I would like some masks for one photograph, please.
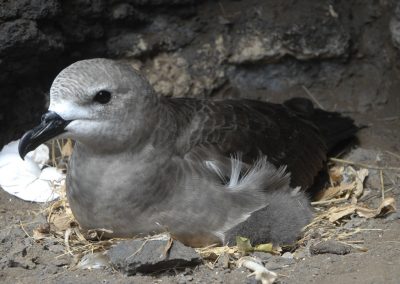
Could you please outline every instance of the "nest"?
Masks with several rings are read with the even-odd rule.
[[[236,260],[241,256],[253,251],[261,251],[275,254],[279,254],[283,251],[294,251],[300,247],[305,247],[309,241],[317,236],[319,240],[335,240],[346,243],[360,250],[366,250],[360,245],[362,241],[353,240],[354,235],[366,229],[358,228],[344,228],[344,224],[354,215],[364,218],[373,218],[382,216],[396,210],[394,198],[385,197],[385,192],[382,173],[386,170],[400,170],[393,167],[383,168],[337,159],[332,159],[329,168],[330,185],[317,196],[316,201],[312,202],[316,212],[315,216],[311,223],[303,229],[303,237],[294,245],[286,247],[275,247],[270,244],[264,244],[253,248],[248,239],[238,237],[236,246],[212,246],[195,249],[204,259],[206,263],[210,268],[223,257],[227,267],[232,260]],[[74,217],[68,203],[65,192],[65,184],[54,188],[60,193],[60,198],[43,209],[43,213],[47,218],[47,223],[34,229],[32,237],[39,242],[46,238],[51,238],[56,242],[65,245],[65,254],[69,254],[77,260],[87,254],[104,251],[123,239],[102,239],[102,230],[83,232]],[[364,194],[364,182],[369,173],[369,169],[379,170],[382,182],[380,205],[376,208],[371,208],[359,201]],[[51,145],[52,164],[66,171],[68,159],[72,152],[73,144],[70,140],[53,142]]]

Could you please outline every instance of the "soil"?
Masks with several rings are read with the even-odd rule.
[[[184,32],[166,32],[161,24],[160,31],[153,27],[148,34],[160,33],[153,37],[178,46],[159,43],[148,44],[150,50],[138,51],[137,60],[142,61],[142,69],[158,92],[166,95],[212,97],[245,97],[280,102],[292,96],[315,97],[315,101],[328,110],[342,111],[354,118],[357,124],[369,126],[359,131],[358,142],[346,157],[353,161],[386,166],[400,167],[400,92],[398,60],[399,51],[391,44],[400,42],[398,34],[389,35],[389,24],[395,1],[341,1],[337,8],[339,19],[321,22],[326,16],[325,8],[336,1],[225,1],[208,1],[199,9],[198,17],[191,18],[190,12],[177,16],[173,13],[164,15],[170,29],[184,28]],[[243,268],[227,268],[218,262],[213,269],[204,264],[192,269],[178,269],[150,275],[126,276],[112,269],[79,270],[75,268],[76,257],[67,254],[63,244],[51,238],[37,241],[32,238],[32,230],[46,222],[41,212],[47,205],[25,202],[0,190],[0,283],[256,283],[254,276],[248,277],[251,272]],[[310,255],[309,244],[294,253],[295,258],[258,254],[269,269],[278,273],[277,283],[400,283],[400,214],[397,212],[381,218],[364,219],[353,216],[338,228],[338,232],[344,226],[353,226],[361,231],[345,240],[355,242],[364,250],[353,250],[347,255],[326,254]],[[5,101],[1,102],[10,113],[0,114],[0,120],[9,133],[0,138],[1,145],[21,134],[28,120],[32,125],[39,109],[44,109],[44,89],[48,90],[47,84],[59,70],[73,60],[69,57],[46,73],[46,87],[37,87],[37,80],[29,74],[32,84],[20,92],[20,100],[16,100],[14,91],[24,80],[14,74],[17,85],[1,93],[9,94],[12,107]],[[285,46],[270,58],[267,51],[257,50],[256,54],[243,54],[234,48],[247,43],[247,32],[239,33],[242,26],[244,31],[261,31],[253,36],[269,37],[271,28],[284,35],[293,35],[291,44],[285,41],[291,52]],[[33,64],[26,59],[34,49],[28,40],[15,56],[9,56],[7,60],[19,60],[25,64],[8,63],[9,66],[23,66],[20,71],[44,75],[36,70],[37,65],[48,65],[51,58],[45,49]],[[381,187],[379,171],[371,170],[366,185],[365,203],[376,209],[381,199]],[[383,170],[385,193],[400,203],[400,171]],[[317,36],[303,46],[296,46],[297,36],[301,37],[304,33],[286,27],[288,22],[305,22],[305,26],[316,26]],[[96,52],[82,44],[82,50],[92,50],[93,54],[83,53],[75,59],[118,53],[125,39],[116,36],[116,40],[107,39],[109,51]],[[180,34],[193,34],[189,42],[179,42]],[[53,18],[48,18],[49,23],[57,22],[57,8]],[[69,6],[65,19],[76,12]],[[40,95],[41,101],[28,94],[35,91]],[[28,107],[31,101],[40,104],[33,110]],[[313,36],[314,30],[306,30],[305,38]],[[52,54],[57,57],[60,48],[57,44]],[[253,7],[262,6],[266,16],[257,10]],[[221,39],[225,39],[226,46],[217,46]],[[323,42],[333,42],[327,51]],[[73,50],[65,48],[65,54],[75,54]],[[398,4],[398,21],[391,25],[400,23],[400,9]],[[37,24],[46,23],[47,19],[39,19]],[[33,42],[42,47],[42,39]],[[323,44],[314,44],[313,40],[321,40]],[[75,35],[75,30],[62,36]],[[142,9],[150,13],[151,9],[146,6]],[[88,36],[87,43],[96,38]],[[19,21],[10,16],[10,22]],[[306,58],[307,52],[311,52],[311,58]],[[317,236],[310,243],[319,241]],[[245,22],[253,22],[248,28]],[[174,40],[163,39],[163,35]],[[271,25],[268,19],[275,19]],[[50,33],[53,29],[43,29]],[[55,30],[60,26],[54,23]],[[3,77],[4,82],[11,78]],[[324,33],[326,29],[334,32]]]

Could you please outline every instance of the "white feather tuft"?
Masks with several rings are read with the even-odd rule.
[[[241,153],[237,153],[236,156],[234,153],[231,157],[231,173],[229,181],[228,188],[233,188],[239,184],[240,182],[240,175],[242,171],[242,167],[243,165],[242,161],[242,157]]]
[[[209,160],[205,161],[205,164],[208,169],[216,173],[219,178],[226,187],[231,190],[256,190],[277,189],[282,187],[289,186],[290,180],[290,175],[286,171],[286,167],[284,166],[277,168],[267,160],[267,156],[262,156],[251,166],[243,162],[241,153],[236,153],[230,157],[230,174],[226,173],[227,169],[217,161]],[[226,178],[229,174],[229,180]]]
[[[230,182],[228,188],[235,190],[262,190],[275,188],[275,189],[290,185],[289,184],[290,180],[290,174],[285,173],[286,167],[284,166],[277,168],[273,165],[267,161],[267,156],[262,156],[254,163],[252,167],[248,168],[244,174],[243,169],[247,165],[242,162],[239,155],[231,158],[232,170]],[[244,175],[239,179],[241,173]]]
[[[228,183],[227,182],[225,177],[215,161],[213,161],[207,160],[209,161],[205,161],[205,163],[206,167],[215,172],[224,184]]]

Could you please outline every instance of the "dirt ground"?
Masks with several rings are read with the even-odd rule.
[[[390,1],[286,1],[222,1],[206,1],[197,12],[196,17],[191,17],[191,9],[177,18],[175,13],[162,15],[160,22],[147,33],[143,24],[143,38],[149,42],[144,50],[134,50],[146,74],[157,91],[165,95],[209,97],[244,97],[279,102],[294,96],[314,97],[327,110],[345,111],[346,115],[353,117],[358,125],[369,126],[358,133],[358,143],[344,159],[382,167],[400,167],[400,109],[398,51],[393,46],[388,26],[393,12],[386,7]],[[256,283],[254,277],[247,277],[251,272],[243,268],[230,269],[217,262],[213,269],[204,264],[193,269],[173,270],[151,275],[126,276],[112,269],[82,270],[75,268],[76,259],[67,253],[62,241],[51,238],[36,241],[31,237],[33,229],[46,222],[40,212],[49,205],[25,202],[10,195],[0,189],[0,283]],[[310,255],[307,243],[293,254],[294,258],[257,254],[269,269],[278,273],[277,283],[400,283],[400,209],[396,213],[380,218],[365,219],[352,215],[336,227],[337,232],[360,231],[345,240],[363,248],[346,255],[326,254]],[[10,89],[1,93],[13,98],[0,100],[7,112],[0,119],[7,118],[5,125],[12,130],[10,135],[3,133],[1,139],[9,141],[14,134],[15,115],[21,116],[24,123],[34,121],[29,115],[37,113],[43,102],[29,95],[37,89],[37,85],[30,85],[19,94]],[[23,53],[21,64],[9,63],[15,69],[21,68],[21,75],[27,70],[41,76],[32,60],[31,52],[43,46],[41,33],[37,32],[33,36],[41,37],[32,43],[27,35],[24,50],[20,52],[18,39],[11,47],[12,52]],[[254,49],[245,37],[249,30],[261,38],[266,38],[276,30],[283,38],[291,34],[271,58],[266,51]],[[375,209],[381,201],[381,185],[379,171],[371,169],[365,185],[365,195],[359,200]],[[392,196],[400,205],[400,171],[383,170],[385,196]],[[118,54],[118,41],[108,41],[107,52],[99,53],[83,44],[83,51],[76,52],[66,47],[65,56],[79,54],[83,57]],[[38,25],[52,26],[56,35],[47,35],[51,39],[59,39],[58,22],[65,19],[55,14],[54,18],[38,19]],[[300,32],[286,28],[290,22],[305,23],[308,33]],[[44,65],[51,65],[47,50],[35,60]],[[333,18],[325,22],[327,10],[334,2],[338,2],[337,11],[330,11]],[[72,31],[64,34],[66,43],[74,40],[66,35],[80,34],[72,29],[74,25],[65,25],[66,30],[71,26]],[[29,108],[19,110],[18,105],[41,104],[33,111]],[[65,17],[85,9],[65,11]],[[15,77],[18,86],[25,81],[24,77]],[[308,25],[321,25],[321,29],[307,29]],[[89,16],[87,30],[98,28],[89,26],[92,20]],[[308,60],[304,55],[308,55],[310,46],[313,54]],[[20,58],[8,53],[6,59]],[[10,16],[10,24],[20,21]],[[309,243],[318,242],[319,237],[315,236]],[[257,53],[239,53],[243,49]],[[142,39],[141,33],[132,39]],[[272,25],[265,19],[274,19]],[[123,32],[119,41],[124,43]],[[302,39],[306,44],[297,46]],[[291,47],[291,53],[287,54],[287,47]],[[8,70],[1,75],[14,73]],[[244,30],[236,34],[236,28]],[[6,75],[3,83],[10,80]],[[50,33],[53,29],[43,29]],[[325,45],[332,40],[333,44]]]
[[[204,264],[192,269],[169,271],[154,275],[139,275],[128,277],[112,269],[82,270],[73,268],[74,258],[65,253],[65,247],[52,239],[47,239],[37,242],[31,238],[32,230],[45,221],[39,212],[46,206],[22,201],[0,190],[0,282],[5,283],[255,283],[254,277],[247,277],[251,272],[243,268],[237,269],[229,269],[217,264],[212,270]],[[260,255],[267,267],[279,274],[278,283],[399,283],[400,275],[400,213],[394,213],[383,218],[363,219],[354,216],[344,225],[356,227],[362,230],[345,241],[355,241],[367,251],[355,251],[346,255],[322,254],[311,256],[305,248],[303,253],[294,258],[287,258],[265,254]],[[348,156],[354,161],[385,166],[399,167],[400,163],[400,134],[399,99],[396,95],[392,95],[385,106],[373,109],[366,114],[354,112],[350,114],[360,124],[368,125],[369,128],[361,130],[358,145]],[[378,171],[371,170],[367,185],[370,189],[364,201],[373,207],[379,203],[381,195]],[[393,196],[400,204],[400,171],[384,171],[385,187],[390,189],[385,196]],[[336,230],[341,230],[340,225]],[[366,149],[360,152],[360,148]]]

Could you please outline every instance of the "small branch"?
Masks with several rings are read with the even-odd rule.
[[[22,230],[23,230],[27,237],[28,236],[30,238],[32,238],[30,235],[25,229],[22,222],[20,220],[20,226]]]
[[[311,202],[311,205],[325,205],[333,203],[339,203],[347,200],[348,199],[347,197],[343,197],[343,198],[334,199],[326,200]]]
[[[65,232],[64,238],[64,242],[67,252],[72,256],[74,256],[73,252],[71,250],[69,242],[69,239],[72,233],[72,229],[70,228],[68,228]]]
[[[383,201],[385,197],[384,181],[383,176],[383,171],[381,170],[379,171],[380,175],[381,191],[381,195]]]
[[[352,165],[360,167],[369,169],[382,170],[389,170],[400,171],[400,167],[383,167],[361,163],[354,162],[347,160],[335,158],[329,158],[330,161],[336,162],[338,163]]]
[[[387,153],[390,155],[391,155],[399,159],[400,159],[400,155],[397,154],[390,151],[384,151]]]
[[[381,121],[394,121],[399,119],[399,116],[394,116],[392,117],[379,118],[376,120]]]
[[[315,104],[317,104],[320,109],[325,110],[325,109],[318,101],[312,93],[303,85],[302,86],[302,87],[308,96],[313,100]]]

